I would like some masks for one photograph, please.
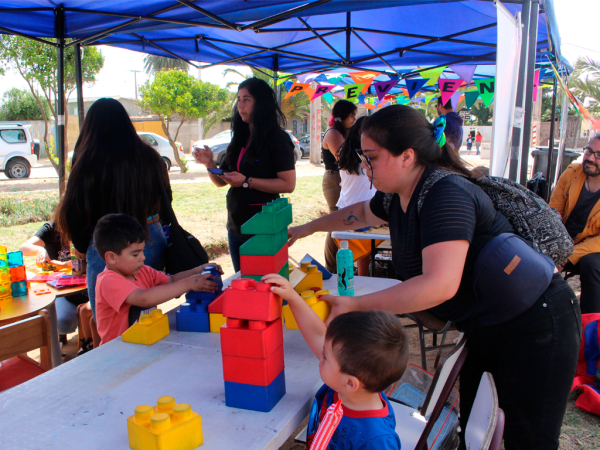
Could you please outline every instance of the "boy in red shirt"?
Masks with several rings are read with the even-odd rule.
[[[206,265],[214,265],[222,273],[220,266],[211,263],[171,276],[144,265],[145,234],[140,224],[132,217],[122,214],[109,214],[99,219],[94,232],[94,242],[99,255],[106,261],[106,269],[98,275],[96,287],[96,315],[98,332],[101,338],[101,345],[122,335],[139,317],[140,310],[151,308],[190,291],[216,292],[217,286],[210,274],[202,274]]]

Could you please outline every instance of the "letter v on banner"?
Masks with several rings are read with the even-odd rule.
[[[284,98],[285,99],[286,99],[292,96],[301,92],[305,89],[311,85],[307,84],[294,82]]]
[[[373,83],[373,86],[378,97],[378,100],[382,100],[389,91],[393,88],[397,81],[397,80],[393,79],[391,80]]]
[[[438,83],[440,88],[441,94],[442,103],[445,105],[452,96],[462,84],[464,80],[460,79],[439,79]]]
[[[412,99],[420,90],[425,83],[429,81],[429,79],[407,79],[406,82],[406,86],[408,93],[410,99]]]

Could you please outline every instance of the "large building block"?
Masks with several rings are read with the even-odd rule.
[[[3,283],[5,284],[0,284],[0,300],[12,300],[12,294],[11,283]]]
[[[11,283],[11,278],[10,269],[7,267],[3,268],[0,268],[0,284],[4,284]]]
[[[288,245],[286,244],[274,255],[240,255],[240,269],[242,274],[247,275],[264,275],[272,273],[277,273],[288,260]]]
[[[231,286],[223,291],[223,316],[230,318],[271,322],[281,317],[282,305],[282,298],[270,291],[271,285],[245,278],[232,280]]]
[[[294,288],[296,292],[301,293],[305,291],[310,290],[317,291],[323,289],[323,274],[319,272],[317,266],[312,264],[307,266],[306,271],[306,275]]]
[[[222,292],[214,301],[210,303],[208,307],[208,311],[209,313],[222,314],[223,312],[224,296]]]
[[[181,304],[179,309],[176,313],[176,325],[177,331],[186,332],[210,332],[209,314],[207,308],[210,301],[203,301],[205,302],[189,303],[185,303]]]
[[[292,222],[292,206],[286,198],[280,198],[270,202],[262,207],[262,211],[254,216],[241,226],[241,234],[269,234],[271,235],[278,233],[287,228]]]
[[[225,381],[255,385],[266,386],[272,382],[284,369],[284,358],[283,345],[282,345],[266,358],[260,359],[234,356],[222,355],[223,365],[223,376]]]
[[[290,304],[283,306],[282,311],[282,315],[285,322],[285,325],[287,329],[299,329],[297,323],[289,305]]]
[[[277,273],[287,279],[289,279],[289,268],[287,263],[285,263],[281,269]],[[252,279],[256,281],[260,281],[264,275],[251,275],[241,274],[242,279],[243,278],[248,278]]]
[[[130,449],[138,450],[192,450],[203,444],[203,436],[201,416],[193,411],[189,404],[175,404],[174,398],[169,396],[159,397],[157,406],[142,405],[135,408],[134,415],[127,418],[127,425]]]
[[[226,318],[220,313],[209,313],[210,332],[216,333],[220,333],[221,331],[221,327],[226,324],[226,322],[227,318]]]
[[[331,309],[331,304],[323,300],[319,300],[319,296],[329,294],[329,290],[321,290],[316,293],[311,290],[301,292],[301,295],[314,312],[325,322],[329,316]],[[282,314],[285,321],[285,324],[288,329],[297,329],[299,328],[289,305],[285,305],[282,309]]]
[[[263,234],[265,235],[258,234],[246,241],[239,249],[240,255],[274,255],[287,243],[288,237],[287,228],[279,232],[271,235]]]
[[[257,321],[248,321],[237,319],[227,319],[227,324],[221,328],[221,351],[223,355],[262,359],[266,358],[283,345],[283,336],[281,318],[269,323]]]
[[[14,297],[26,296],[28,292],[27,283],[26,281],[17,281],[19,282],[15,282],[11,283],[11,288],[13,298]]]
[[[8,262],[8,257],[6,251],[0,253],[0,269],[5,269],[9,267]],[[4,249],[6,248],[4,247],[3,247]]]
[[[10,252],[6,254],[9,267],[15,267],[22,266],[24,265],[23,256],[22,252],[20,251],[16,251],[14,252]]]
[[[327,270],[322,264],[320,264],[317,260],[307,253],[302,259],[301,262],[307,262],[310,264],[316,265],[317,266],[319,271],[323,274],[323,278],[324,280],[328,280],[332,277],[332,273]]]
[[[168,317],[162,313],[161,309],[155,309],[149,314],[145,314],[141,315],[140,320],[123,333],[122,338],[123,341],[138,344],[151,345],[168,335],[170,333],[168,321]]]
[[[248,384],[231,382],[225,381],[225,397],[227,406],[237,408],[263,412],[270,412],[273,408],[286,393],[285,380],[285,374],[283,370],[268,386],[259,386]]]
[[[11,282],[26,281],[27,279],[25,266],[19,266],[17,267],[12,267],[10,268],[10,272]]]
[[[212,265],[208,265],[210,266],[206,266],[202,274],[204,274],[208,272],[214,277],[214,281],[216,282],[218,286],[217,293],[218,294],[222,291],[223,287],[223,284],[221,275],[216,267]]]

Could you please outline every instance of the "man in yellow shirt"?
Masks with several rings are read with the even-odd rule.
[[[550,206],[556,209],[561,215],[566,228],[575,243],[574,252],[562,265],[558,266],[559,271],[566,270],[580,274],[581,288],[580,304],[582,313],[600,313],[600,133],[592,138],[584,150],[583,162],[571,164],[561,176],[550,200]]]

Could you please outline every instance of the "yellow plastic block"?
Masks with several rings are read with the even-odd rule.
[[[168,317],[162,314],[160,309],[151,310],[151,314],[144,314],[140,316],[140,320],[123,333],[122,337],[123,341],[138,344],[151,345],[168,335],[170,333],[168,321]]]
[[[226,324],[227,319],[221,314],[219,313],[209,313],[210,331],[211,332],[216,333],[220,333],[220,329],[222,325]]]
[[[289,329],[298,329],[298,326],[293,314],[289,305],[285,305],[282,309],[282,315],[284,319],[286,328]]]
[[[302,297],[316,314],[325,322],[327,319],[331,311],[331,304],[325,301],[318,299],[318,296],[330,294],[328,290],[321,290],[316,293],[312,290],[308,290],[301,293]],[[288,329],[298,329],[297,323],[289,305],[283,306],[282,314],[285,321],[285,324]]]
[[[130,447],[135,450],[192,450],[203,444],[203,437],[201,416],[193,411],[189,404],[175,404],[174,398],[170,396],[163,396],[158,399],[157,406],[141,405],[136,408],[133,416],[127,417],[127,424]]]
[[[317,265],[308,265],[306,275],[295,287],[296,292],[301,293],[305,291],[310,290],[314,288],[319,288],[316,290],[323,289],[323,274],[319,271]],[[306,263],[302,263],[303,265]]]

